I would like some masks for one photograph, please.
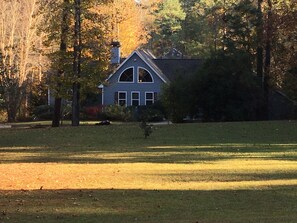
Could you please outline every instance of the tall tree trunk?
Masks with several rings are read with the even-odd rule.
[[[262,6],[263,0],[258,0],[258,4],[257,23],[257,76],[262,79],[262,86],[264,82],[263,77],[264,79],[263,72],[263,29],[264,31],[263,24],[263,19]]]
[[[65,59],[65,55],[67,51],[67,40],[68,26],[69,6],[69,0],[64,0],[64,3],[62,15],[61,33],[60,48],[60,59],[59,57],[60,62],[60,66],[64,66],[63,65]],[[54,112],[52,123],[52,127],[60,127],[61,115],[62,99],[59,92],[62,87],[62,83],[58,80],[57,87],[57,96],[55,97]],[[64,73],[64,68],[60,67],[57,73],[58,79],[62,77]]]
[[[264,56],[263,41],[264,34],[263,15],[262,6],[263,0],[258,0],[257,3],[257,19],[256,36],[257,40],[256,67],[257,76],[261,81],[262,88],[264,89],[264,76],[263,69],[264,63],[263,65],[264,60]],[[263,103],[260,105],[259,103],[258,118],[259,119],[266,119],[266,110],[267,106],[265,102],[266,101],[259,100]],[[259,98],[262,98],[263,94],[259,95]]]
[[[266,119],[269,119],[269,101],[270,81],[270,76],[271,56],[271,48],[272,28],[272,4],[271,0],[267,0],[268,8],[267,16],[266,29],[265,51],[265,55],[264,72],[264,79],[263,83],[265,98],[265,115]]]
[[[79,104],[80,96],[80,79],[79,81],[81,74],[81,0],[75,0],[75,17],[74,38],[74,54],[73,69],[74,79],[73,88],[72,109],[72,126],[78,126],[79,124],[79,118],[80,102]]]
[[[54,105],[54,111],[52,123],[52,127],[59,127],[60,125],[61,118],[61,114],[62,98],[60,96],[56,96],[55,98]],[[62,84],[58,83],[59,86]]]

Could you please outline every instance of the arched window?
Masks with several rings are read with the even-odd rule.
[[[121,75],[119,79],[120,82],[133,82],[133,68],[129,68],[125,70]]]
[[[146,83],[153,82],[153,79],[150,73],[146,70],[142,68],[139,68],[138,71],[138,82],[140,83],[144,83],[142,82]]]

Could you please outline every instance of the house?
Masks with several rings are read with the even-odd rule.
[[[174,55],[169,58],[165,56],[161,58],[157,58],[148,50],[142,49],[138,49],[133,52],[121,63],[119,58],[120,52],[120,46],[118,42],[114,42],[112,50],[112,64],[115,64],[115,71],[107,78],[106,83],[99,86],[102,91],[102,106],[117,104],[123,106],[129,106],[150,105],[157,101],[162,89],[162,86],[167,85],[176,78],[181,75],[189,75],[200,68],[203,60],[193,59],[183,59],[176,49],[173,50],[177,57],[173,58]]]

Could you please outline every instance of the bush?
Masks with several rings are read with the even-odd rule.
[[[166,109],[167,113],[168,113],[168,117],[172,122],[177,123],[183,122],[184,118],[191,113],[191,109],[190,109],[192,101],[188,101],[191,97],[191,93],[189,88],[189,84],[193,81],[188,78],[190,77],[179,77],[169,85],[164,87],[163,90],[161,97],[161,100]]]
[[[32,116],[34,120],[48,120],[52,119],[53,113],[53,107],[49,105],[42,105],[35,107],[32,112]]]
[[[102,118],[103,116],[106,120],[107,119],[115,121],[128,121],[132,120],[132,113],[130,109],[126,107],[117,105],[109,105],[104,108],[104,112],[101,115]]]
[[[140,106],[133,108],[132,109],[134,115],[133,116],[134,120],[138,121],[142,121],[155,122],[163,121],[165,116],[164,115],[160,110],[152,105],[153,106]]]

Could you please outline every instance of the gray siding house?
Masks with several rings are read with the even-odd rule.
[[[99,86],[102,91],[102,106],[117,104],[123,106],[128,106],[151,105],[157,100],[161,92],[163,85],[167,85],[179,75],[188,75],[197,69],[201,64],[201,60],[175,58],[177,59],[157,58],[148,50],[138,49],[131,53],[131,55],[116,67],[115,71],[107,78],[106,83]],[[112,61],[120,61],[116,59],[119,54],[119,50],[113,49]],[[119,44],[115,46],[119,48]]]

